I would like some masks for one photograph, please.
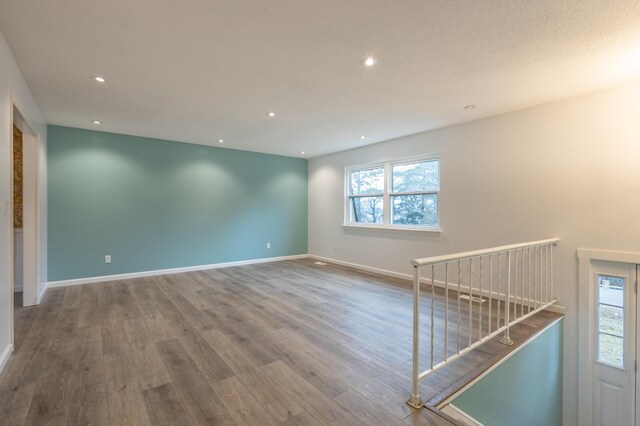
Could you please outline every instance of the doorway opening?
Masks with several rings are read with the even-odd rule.
[[[14,312],[12,340],[14,344],[15,329],[20,326],[22,308],[39,304],[38,282],[38,186],[39,138],[20,111],[13,106],[11,161],[12,193],[9,202],[12,227],[10,234],[12,259],[11,266],[11,277]]]
[[[624,426],[637,424],[640,419],[640,382],[637,375],[638,356],[640,352],[640,340],[637,335],[640,330],[638,279],[640,271],[640,254],[631,253],[579,250],[579,393],[578,397],[580,424],[588,424],[614,426]]]
[[[20,319],[21,313],[19,309],[23,307],[24,273],[24,268],[23,256],[24,252],[23,237],[23,132],[13,123],[13,143],[12,156],[13,174],[12,179],[13,195],[12,199],[13,207],[12,227],[13,235],[13,286],[14,302],[13,306],[14,312],[14,326],[17,327],[21,323]],[[14,341],[14,348],[19,342]],[[20,335],[19,332],[14,335]]]

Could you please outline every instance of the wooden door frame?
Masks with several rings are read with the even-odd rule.
[[[592,402],[593,398],[593,371],[591,367],[591,361],[594,356],[594,337],[592,331],[595,326],[595,317],[593,310],[596,295],[593,283],[594,270],[592,261],[603,261],[623,263],[631,265],[640,265],[640,253],[585,249],[579,249],[577,253],[579,266],[578,277],[578,394],[578,425],[589,425],[593,424],[592,414],[593,410]]]

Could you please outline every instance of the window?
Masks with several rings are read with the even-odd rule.
[[[625,278],[603,275],[598,275],[598,295],[597,320],[598,318],[597,339],[598,346],[597,357],[598,361],[615,367],[624,368],[624,296]]]
[[[346,168],[346,189],[345,224],[349,225],[388,228],[426,229],[437,230],[439,226],[438,201],[440,184],[439,179],[439,159],[431,157],[420,158],[356,167]]]

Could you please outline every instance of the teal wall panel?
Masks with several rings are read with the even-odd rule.
[[[307,161],[303,159],[56,126],[48,126],[48,265],[49,281],[146,271],[307,253]],[[112,255],[112,264],[103,263],[106,254]],[[271,242],[271,250],[266,249],[266,242]]]
[[[553,325],[531,342],[452,401],[453,404],[485,425],[506,426],[532,426],[536,425],[545,426],[562,425],[563,413],[562,409],[563,383],[562,361],[563,357],[563,320]]]

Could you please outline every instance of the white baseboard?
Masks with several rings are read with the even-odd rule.
[[[308,257],[317,260],[332,263],[357,269],[369,272],[377,273],[382,275],[408,280],[410,285],[413,279],[413,275],[377,268],[348,262],[336,259],[324,257],[312,254],[309,254]]]
[[[48,283],[44,283],[43,287],[42,288],[37,297],[37,304],[40,304],[44,298],[48,289]]]
[[[222,268],[279,261],[308,258],[309,254],[302,254],[300,255],[295,255],[245,260],[241,261],[229,262],[213,264],[174,268],[158,270],[144,271],[131,273],[92,277],[48,282],[43,291],[43,296],[47,289],[62,287],[85,284],[105,282],[162,275]]]
[[[465,424],[472,426],[484,426],[484,424],[480,422],[464,411],[458,407],[453,404],[448,404],[441,409],[441,411],[453,418],[459,420]]]
[[[2,372],[5,366],[9,359],[9,358],[13,351],[13,344],[9,343],[4,350],[0,356],[0,373]]]
[[[406,280],[408,285],[412,285],[413,279],[413,275],[377,268],[368,266],[320,256],[309,253],[308,258],[349,267],[369,272],[377,273],[383,275]],[[550,311],[561,314],[565,314],[565,307],[557,304],[555,304],[546,309]],[[435,287],[445,288],[445,282],[438,280],[434,280]],[[469,287],[463,284],[460,288],[461,292],[465,293],[469,293]],[[498,294],[494,293],[492,297],[506,299],[506,295],[503,293]],[[431,284],[431,279],[421,278],[421,282],[427,284]],[[485,297],[489,296],[489,292],[487,289],[483,289],[481,293]],[[525,305],[530,301],[526,297],[523,301]],[[474,288],[473,291],[474,295],[477,295],[478,289]],[[514,296],[511,296],[510,300],[514,300]],[[518,299],[518,303],[520,303],[520,299]]]
[[[547,308],[548,311],[564,315],[566,314],[566,307],[558,304],[557,303]]]

